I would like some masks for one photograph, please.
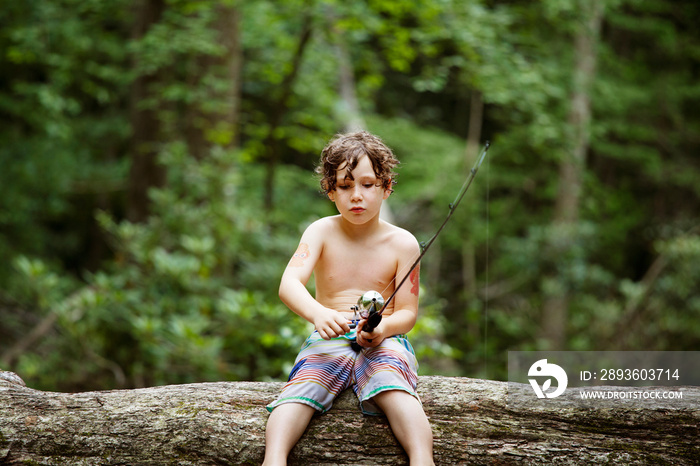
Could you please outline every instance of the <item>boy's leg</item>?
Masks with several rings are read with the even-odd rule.
[[[407,453],[412,466],[419,465],[433,465],[433,439],[432,432],[429,422],[420,402],[413,395],[401,390],[389,390],[377,394],[373,399],[386,415],[392,430],[394,434]]]
[[[342,338],[326,340],[319,336],[317,332],[313,332],[307,339],[298,355],[288,381],[277,400],[268,406],[272,411],[268,420],[266,430],[265,466],[276,464],[286,464],[288,454],[301,437],[316,411],[324,412],[330,409],[336,396],[346,388],[350,386],[353,368],[357,354],[351,349],[349,340]],[[310,404],[295,402],[300,398],[306,399]]]
[[[286,403],[278,406],[273,410],[268,419],[265,436],[265,451],[264,466],[279,465],[286,465],[287,458],[291,450],[303,434],[316,410],[312,407],[301,403]]]

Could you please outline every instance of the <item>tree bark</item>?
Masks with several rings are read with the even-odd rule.
[[[283,383],[245,382],[220,382],[69,394],[38,391],[0,379],[0,464],[83,465],[141,464],[260,464],[263,459],[265,426],[268,414],[264,407],[277,396]],[[508,383],[464,378],[420,377],[418,389],[434,433],[436,464],[588,464],[605,462],[611,464],[695,464],[700,454],[699,434],[700,408],[698,404],[633,409],[618,400],[601,400],[592,407],[583,408],[574,403],[552,404],[536,398],[515,408],[507,405]],[[345,391],[328,414],[315,417],[290,456],[290,464],[361,464],[384,465],[407,464],[407,457],[393,435],[385,418],[364,416],[359,411],[353,393]],[[700,396],[699,387],[680,387],[686,399]]]

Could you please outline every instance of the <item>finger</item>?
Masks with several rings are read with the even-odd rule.
[[[368,338],[366,332],[363,332],[358,334],[358,338],[357,339],[359,344],[364,347],[370,348],[374,346],[375,346],[372,339]]]
[[[371,340],[377,336],[372,333],[369,333],[363,330],[364,331],[360,332],[361,335],[364,340],[369,341],[373,341]]]
[[[372,335],[376,335],[376,326],[374,329],[370,330],[368,330],[365,328],[363,326],[362,332],[366,334],[365,338],[372,338]],[[365,324],[365,327],[368,325],[366,324]]]
[[[376,327],[372,329],[371,330],[367,328],[363,329],[364,332],[368,334],[371,334],[375,332],[376,328]],[[365,327],[369,327],[368,323],[367,325],[366,323]]]
[[[344,320],[340,325],[341,327],[344,331],[344,333],[348,333],[351,330],[350,325],[350,321]]]
[[[362,347],[367,348],[372,348],[376,346],[376,344],[371,340],[363,339],[361,345]]]
[[[363,327],[367,321],[366,319],[363,319],[359,321],[356,327],[358,334],[362,332]]]
[[[332,336],[336,337],[345,334],[345,332],[342,328],[340,324],[334,321],[329,324],[330,328],[330,330],[334,335]]]

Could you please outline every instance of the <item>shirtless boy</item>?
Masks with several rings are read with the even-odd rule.
[[[371,334],[362,330],[363,323],[351,309],[361,295],[370,290],[380,291],[386,301],[419,255],[419,246],[412,234],[380,219],[379,214],[382,203],[392,192],[393,169],[398,163],[391,150],[377,137],[365,132],[338,135],[323,149],[321,164],[317,170],[322,175],[321,184],[328,197],[337,207],[339,215],[323,218],[310,225],[303,234],[298,248],[285,269],[279,289],[280,298],[294,312],[314,325],[315,330],[302,347],[288,381],[277,400],[267,407],[271,411],[266,430],[265,465],[286,464],[287,456],[304,432],[314,413],[327,411],[338,394],[351,386],[358,397],[362,411],[367,414],[385,414],[395,435],[408,454],[411,465],[433,464],[431,427],[416,393],[417,361],[406,335],[416,323],[418,304],[418,268],[398,291],[386,310],[380,323]],[[315,273],[316,297],[312,297],[305,285]],[[353,338],[362,348],[358,353],[350,347]]]

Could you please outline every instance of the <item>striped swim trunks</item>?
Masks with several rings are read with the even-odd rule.
[[[399,335],[388,338],[375,348],[364,348],[359,352],[355,352],[349,344],[357,336],[354,329],[345,335],[326,341],[315,331],[310,335],[302,346],[288,380],[277,400],[266,407],[270,412],[279,405],[292,402],[306,404],[325,414],[330,409],[336,396],[346,389],[352,387],[360,403],[360,408],[364,414],[379,415],[383,413],[371,398],[386,390],[404,390],[420,401],[416,391],[418,363],[413,349],[405,335]]]

